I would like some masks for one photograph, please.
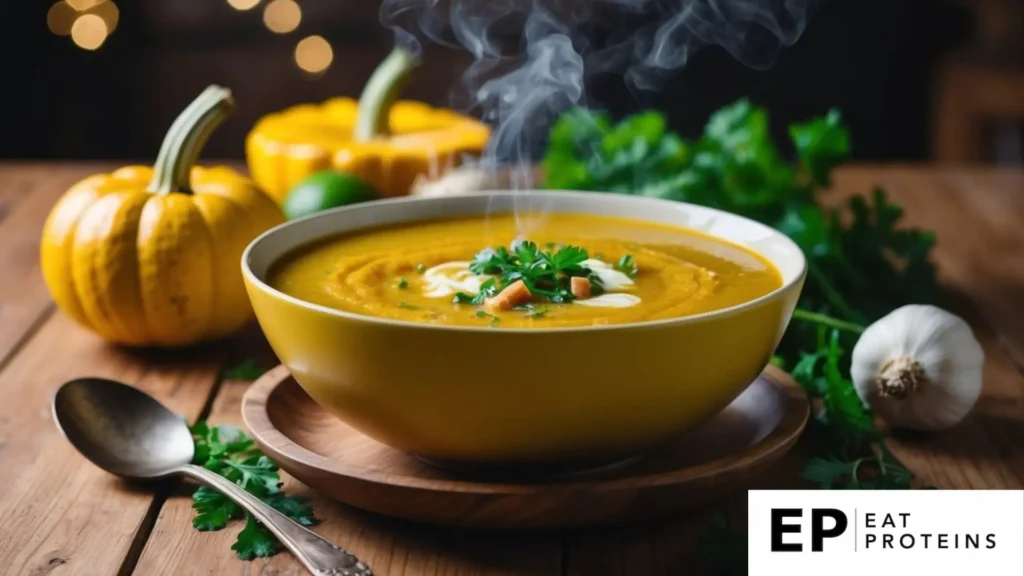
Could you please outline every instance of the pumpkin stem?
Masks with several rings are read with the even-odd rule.
[[[881,366],[876,381],[879,397],[901,400],[907,399],[923,385],[927,385],[929,381],[921,364],[905,355],[890,359]]]
[[[357,141],[366,141],[388,133],[389,112],[400,92],[411,78],[412,73],[419,64],[419,58],[405,48],[395,47],[387,57],[377,67],[365,86],[359,100],[357,119],[353,137]]]
[[[191,194],[190,179],[191,170],[197,160],[202,148],[211,134],[227,117],[235,109],[230,90],[212,84],[207,88],[186,108],[178,116],[166,134],[155,163],[153,177],[148,187],[149,191],[159,194],[182,193]]]

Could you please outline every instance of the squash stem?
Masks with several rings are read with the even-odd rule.
[[[793,311],[793,318],[837,329],[844,330],[856,333],[862,333],[865,329],[863,326],[822,314],[798,308]]]
[[[389,112],[399,94],[408,82],[419,63],[418,57],[402,47],[395,47],[389,55],[377,67],[365,86],[359,100],[357,118],[353,136],[355,141],[366,141],[388,133]]]
[[[188,107],[184,109],[171,126],[164,139],[154,166],[154,174],[148,188],[151,192],[159,194],[182,193],[191,194],[190,179],[191,170],[210,135],[227,117],[235,109],[230,90],[212,84],[200,94]]]

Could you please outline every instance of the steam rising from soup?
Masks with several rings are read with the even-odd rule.
[[[531,188],[533,175],[524,165],[540,156],[548,130],[559,113],[574,105],[600,106],[587,97],[587,84],[600,76],[620,76],[636,95],[659,87],[673,72],[685,66],[696,51],[705,46],[720,46],[745,65],[759,69],[771,67],[781,47],[793,45],[801,36],[818,0],[384,0],[380,10],[381,22],[392,29],[400,43],[419,51],[426,42],[467,50],[474,58],[452,93],[455,106],[478,113],[496,127],[485,162],[514,162],[524,166],[512,183],[516,188]]]

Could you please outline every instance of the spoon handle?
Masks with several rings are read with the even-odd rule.
[[[251,514],[273,533],[286,548],[315,576],[372,576],[372,570],[350,553],[338,547],[269,506],[234,483],[211,471],[195,465],[187,465],[181,471],[185,474],[210,486],[221,492]]]

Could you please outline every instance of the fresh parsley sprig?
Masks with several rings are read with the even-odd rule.
[[[458,304],[482,304],[486,299],[516,281],[522,281],[533,295],[543,297],[553,303],[568,303],[574,299],[570,287],[571,277],[583,277],[591,281],[591,294],[599,294],[604,290],[599,277],[587,267],[582,265],[589,257],[587,250],[577,246],[564,246],[554,245],[546,250],[529,241],[516,241],[509,249],[503,246],[495,248],[486,248],[475,255],[469,266],[471,272],[478,275],[491,275],[496,276],[483,284],[479,293],[473,295],[460,292],[456,294],[453,301]]]
[[[845,354],[841,344],[843,330],[828,326],[829,320],[817,318],[819,346],[816,352],[803,354],[799,362],[791,368],[791,374],[805,389],[818,407],[811,425],[811,439],[815,442],[819,456],[809,459],[800,476],[826,489],[910,489],[913,475],[886,447],[884,435],[875,427],[873,417],[859,397],[843,369]]]
[[[306,526],[315,525],[316,519],[306,497],[288,497],[282,490],[277,466],[257,448],[251,438],[239,429],[231,426],[210,426],[203,420],[191,427],[195,450],[193,463],[213,471],[238,485],[280,512]],[[243,518],[243,511],[235,503],[217,491],[201,486],[193,495],[193,509],[197,512],[192,525],[199,531],[221,530],[232,520]],[[274,555],[278,550],[279,544],[273,534],[246,512],[246,524],[232,548],[240,559],[246,560]]]

